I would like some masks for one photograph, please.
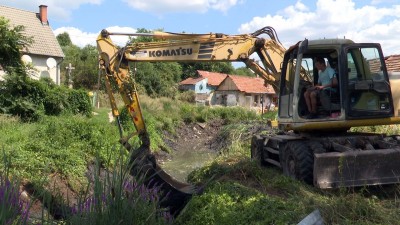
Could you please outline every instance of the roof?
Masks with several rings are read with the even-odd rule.
[[[264,79],[244,76],[232,75],[228,75],[227,79],[231,79],[238,89],[239,91],[247,93],[257,93],[262,94],[260,93],[271,94],[275,94],[275,92],[272,86],[268,84],[266,87],[264,84]]]
[[[387,68],[388,71],[393,72],[400,72],[400,55],[390,55],[392,56],[385,57],[385,61]]]
[[[179,83],[181,85],[194,85],[198,82],[206,78],[202,77],[195,78],[190,77],[184,80]]]
[[[64,54],[51,28],[48,24],[42,24],[40,20],[37,15],[37,13],[23,10],[5,6],[0,6],[0,16],[4,17],[10,21],[10,25],[14,26],[21,25],[25,27],[25,29],[22,33],[28,37],[32,37],[34,42],[24,50],[21,52],[32,54],[49,56],[58,57],[64,57]]]
[[[211,86],[219,86],[222,82],[228,75],[226,74],[215,72],[211,72],[199,70],[197,70],[198,73],[200,77],[208,78],[208,85]]]

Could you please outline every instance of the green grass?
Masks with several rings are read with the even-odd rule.
[[[250,140],[253,134],[268,133],[261,122],[275,117],[274,113],[264,115],[264,120],[255,114],[240,108],[209,107],[201,107],[164,98],[154,100],[143,96],[141,100],[153,151],[167,150],[163,142],[163,131],[173,132],[176,127],[187,122],[206,122],[214,119],[223,120],[225,125],[219,135],[223,154],[214,161],[190,174],[189,179],[192,183],[206,184],[204,193],[193,198],[182,213],[176,220],[175,224],[296,224],[315,209],[319,209],[326,224],[397,224],[400,219],[400,207],[398,199],[400,189],[398,185],[370,188],[354,188],[334,190],[321,190],[283,176],[279,169],[260,167],[250,160]],[[114,123],[108,123],[108,108],[97,110],[98,115],[90,117],[65,115],[57,117],[45,117],[35,123],[22,123],[16,118],[0,115],[0,137],[1,149],[12,158],[10,171],[13,175],[37,184],[41,185],[44,178],[56,173],[67,179],[72,187],[77,190],[88,183],[84,175],[88,161],[92,162],[97,158],[102,166],[111,167],[115,164],[110,154],[120,154],[118,143],[118,130]],[[398,134],[399,126],[375,126],[377,127],[356,128],[360,131],[365,131]],[[133,126],[125,119],[125,129],[132,131]],[[124,215],[129,212],[130,209],[121,211]],[[105,216],[97,211],[93,215]],[[122,201],[118,208],[127,203]],[[155,207],[150,205],[151,211]],[[78,216],[74,220],[79,221]]]
[[[384,125],[380,126],[358,127],[351,128],[351,131],[356,132],[366,132],[377,133],[381,133],[389,135],[396,135],[400,134],[400,126],[398,125]]]
[[[397,185],[369,188],[353,188],[337,190],[321,190],[282,175],[279,169],[260,167],[246,156],[227,157],[222,157],[209,165],[194,172],[190,176],[190,182],[202,184],[207,183],[204,193],[193,198],[177,220],[176,224],[296,224],[313,211],[318,208],[326,224],[397,224],[400,218],[400,211],[397,198],[400,190]]]
[[[398,224],[400,217],[400,211],[398,197],[400,193],[400,185],[377,186],[373,187],[347,188],[331,190],[322,190],[284,176],[280,170],[276,168],[259,167],[256,162],[250,161],[250,139],[252,132],[259,133],[269,132],[257,129],[256,123],[237,123],[226,126],[221,133],[230,145],[225,147],[224,154],[208,165],[191,173],[188,180],[199,185],[206,185],[204,193],[195,197],[190,201],[185,210],[176,221],[177,224],[296,224],[313,211],[318,208],[326,224]],[[398,130],[399,126],[378,126],[365,131],[386,132],[390,129]]]
[[[87,163],[93,160],[96,152],[99,152],[101,159],[104,163],[107,159],[107,154],[117,142],[118,139],[116,127],[108,122],[105,118],[106,111],[102,111],[98,116],[89,117],[76,115],[67,115],[55,117],[48,116],[35,123],[22,123],[18,119],[0,115],[0,131],[3,135],[0,138],[1,147],[4,152],[12,158],[12,163],[10,169],[12,173],[25,179],[31,181],[38,181],[53,173],[57,173],[68,179],[70,183],[75,189],[79,189],[80,184],[86,184],[84,174],[86,170]]]

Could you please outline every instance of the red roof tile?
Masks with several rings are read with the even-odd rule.
[[[275,94],[275,92],[272,86],[270,85],[265,86],[264,83],[264,79],[244,76],[230,75],[228,75],[228,78],[232,79],[239,91],[247,93],[260,93]]]
[[[219,86],[221,83],[228,75],[226,74],[215,72],[211,72],[199,70],[197,70],[198,73],[200,77],[203,77],[208,78],[208,85],[213,86]]]
[[[190,77],[184,80],[179,83],[181,85],[193,85],[202,80],[206,78],[202,77],[195,78]]]
[[[390,55],[392,56],[385,57],[385,61],[387,68],[388,71],[395,72],[400,72],[400,55]]]
[[[227,78],[231,78],[234,83],[237,87],[239,91],[247,93],[260,93],[275,94],[274,88],[270,85],[264,86],[264,79],[260,78],[249,77],[245,76],[231,75],[215,72],[211,72],[199,70],[197,70],[199,77],[195,78],[188,78],[184,80],[179,83],[181,85],[193,85],[202,80],[208,77],[208,85],[213,86],[218,86]]]

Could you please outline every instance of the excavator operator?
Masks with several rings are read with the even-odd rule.
[[[331,91],[337,91],[333,88],[336,87],[338,83],[337,79],[335,75],[335,70],[330,67],[327,67],[326,63],[324,58],[320,57],[317,57],[314,64],[316,68],[317,68],[319,72],[318,83],[315,85],[307,89],[304,94],[305,99],[309,113],[307,117],[305,118],[310,119],[318,118],[317,117],[317,103],[320,91],[328,89],[331,89]]]

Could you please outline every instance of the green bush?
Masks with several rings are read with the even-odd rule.
[[[34,80],[29,79],[25,74],[17,74],[13,73],[5,77],[5,81],[0,83],[0,88],[2,92],[0,96],[0,104],[1,112],[19,116],[24,121],[35,121],[39,119],[42,113],[43,109],[43,100],[46,94],[46,85]]]
[[[180,111],[181,116],[184,122],[187,123],[195,122],[196,120],[196,115],[195,106],[188,104],[182,104]]]
[[[92,111],[92,107],[90,98],[87,92],[83,90],[71,90],[68,95],[68,103],[69,105],[68,110],[74,114],[77,114],[90,115]]]
[[[15,100],[8,109],[8,113],[15,115],[21,118],[22,121],[27,122],[32,121],[30,122],[37,121],[41,117],[41,113],[40,111],[34,103],[28,99],[18,98],[20,99],[15,99]]]
[[[179,92],[178,99],[182,101],[191,103],[195,103],[196,95],[194,91],[190,90],[189,91],[185,91],[180,93]]]
[[[0,82],[0,89],[2,93],[0,96],[0,112],[3,113],[19,116],[24,121],[38,121],[42,115],[59,115],[62,113],[67,113],[87,115],[91,115],[92,108],[90,98],[85,90],[73,90],[55,85],[51,80],[47,79],[35,80],[31,79],[25,74],[18,74],[14,73],[6,76],[5,81]]]
[[[45,114],[48,115],[60,115],[63,111],[64,110],[66,105],[65,99],[66,99],[64,94],[65,92],[60,88],[55,88],[49,91],[48,91],[47,95],[44,100],[44,106]]]

